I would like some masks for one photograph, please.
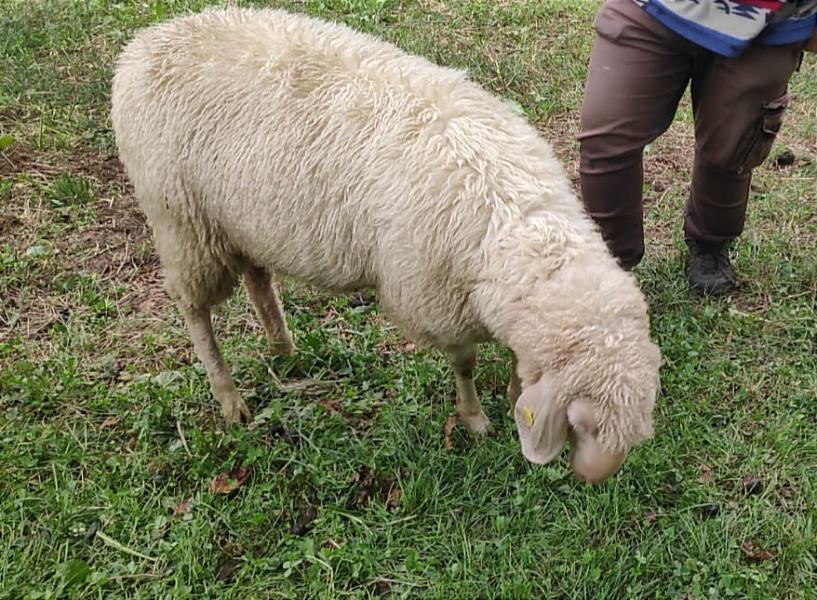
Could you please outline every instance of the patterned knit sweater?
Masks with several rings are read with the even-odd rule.
[[[817,0],[633,0],[661,23],[685,38],[718,54],[729,57],[738,57],[753,42],[770,45],[776,45],[802,42],[809,38],[817,25]]]

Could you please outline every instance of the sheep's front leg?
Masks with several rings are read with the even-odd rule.
[[[286,355],[290,354],[295,350],[291,334],[287,326],[280,300],[268,272],[261,268],[253,267],[244,273],[243,278],[250,299],[265,331],[271,351],[275,354]]]
[[[204,365],[210,384],[213,395],[221,405],[223,415],[228,424],[234,424],[240,422],[242,416],[249,419],[251,414],[235,386],[229,369],[220,351],[213,332],[209,308],[188,307],[181,308],[197,354]]]
[[[512,351],[512,356],[510,380],[507,390],[506,396],[509,407],[509,414],[513,415],[516,403],[521,393],[521,381],[518,376],[517,371],[517,356]]]
[[[476,360],[476,346],[468,345],[449,349],[446,352],[454,370],[457,390],[456,407],[458,415],[470,433],[479,435],[494,434],[494,429],[484,412],[479,401],[473,377]]]

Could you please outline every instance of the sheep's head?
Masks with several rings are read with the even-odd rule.
[[[647,341],[636,347],[623,348],[615,361],[594,361],[605,366],[601,372],[587,364],[578,364],[557,373],[546,373],[523,391],[515,406],[514,413],[524,456],[533,463],[546,464],[559,455],[568,438],[571,448],[570,461],[574,474],[592,484],[600,483],[615,473],[624,462],[630,449],[652,435],[652,412],[658,388],[658,370],[661,354],[655,345]]]

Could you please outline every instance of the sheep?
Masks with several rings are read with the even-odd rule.
[[[495,340],[510,349],[513,360],[508,400],[525,458],[539,465],[555,459],[570,436],[572,469],[581,479],[599,483],[618,470],[630,448],[650,437],[661,354],[650,338],[647,304],[633,276],[618,266],[581,204],[551,147],[525,118],[456,70],[441,67],[346,26],[280,10],[224,9],[180,17],[139,31],[118,56],[112,87],[112,119],[119,155],[149,225],[165,272],[166,287],[180,309],[227,423],[250,417],[212,332],[210,309],[230,296],[240,275],[274,353],[289,354],[295,349],[272,278],[289,278],[336,294],[374,287],[381,308],[408,339],[446,353],[456,381],[456,410],[467,431],[477,435],[494,432],[481,406],[473,378],[477,344]]]

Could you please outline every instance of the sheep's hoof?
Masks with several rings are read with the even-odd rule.
[[[222,410],[225,421],[229,425],[233,425],[240,424],[243,420],[247,422],[251,420],[251,412],[239,394],[236,393],[225,399],[222,403]]]
[[[487,416],[482,412],[474,415],[462,416],[461,414],[460,418],[468,432],[475,436],[480,437],[492,435],[496,433],[494,428]]]
[[[279,356],[285,357],[293,355],[295,352],[295,347],[291,339],[286,341],[280,341],[270,342],[269,345],[270,353],[274,355]]]

